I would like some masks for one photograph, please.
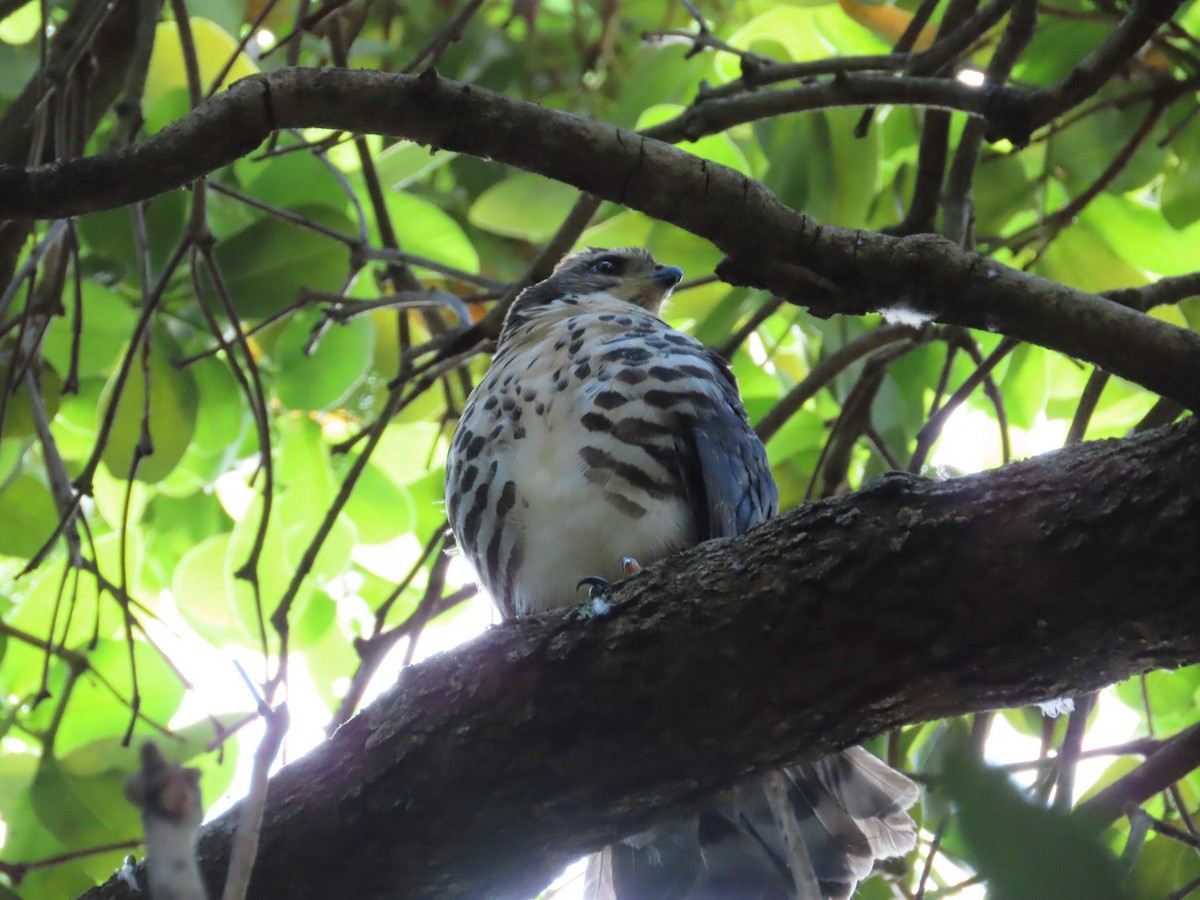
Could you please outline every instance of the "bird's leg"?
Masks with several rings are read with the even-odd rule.
[[[608,614],[611,608],[605,597],[612,587],[611,582],[601,576],[589,575],[582,578],[577,582],[576,590],[586,584],[589,588],[589,599],[584,608],[585,613],[588,617]],[[624,556],[621,561],[622,574],[627,578],[642,572],[642,567],[636,559],[630,556]]]

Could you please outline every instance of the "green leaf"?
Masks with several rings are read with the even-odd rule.
[[[470,273],[480,273],[480,259],[474,244],[457,221],[436,205],[427,200],[405,192],[394,192],[385,195],[388,210],[397,228],[401,244],[404,250]],[[415,271],[421,278],[434,274],[416,266]]]
[[[189,368],[196,382],[199,398],[195,436],[177,467],[161,485],[161,489],[181,496],[209,486],[236,463],[244,436],[252,426],[252,417],[241,388],[225,362],[210,357],[199,361]]]
[[[215,252],[239,317],[251,319],[266,318],[295,302],[301,287],[330,292],[340,289],[348,271],[349,252],[346,245],[316,232],[273,218],[263,218],[218,244]],[[353,227],[343,214],[325,207],[301,205],[296,212],[340,233],[350,235],[354,233]]]
[[[441,168],[455,158],[455,153],[421,146],[411,141],[403,140],[390,145],[375,157],[376,170],[382,184],[394,191],[400,190]]]
[[[23,380],[10,397],[6,406],[3,424],[3,437],[7,439],[26,437],[36,434],[36,420],[32,400],[28,386]],[[40,383],[43,411],[48,422],[53,420],[60,406],[62,380],[54,369],[43,364],[40,369]],[[0,378],[7,385],[9,376],[9,362],[0,368]]]
[[[1165,276],[1187,274],[1195,270],[1195,248],[1200,245],[1200,221],[1181,229],[1173,228],[1160,210],[1128,196],[1118,197],[1108,194],[1100,194],[1081,215],[1078,227],[1083,224],[1104,238],[1107,248],[1117,248],[1126,264]],[[1139,273],[1139,277],[1119,283],[1114,284],[1111,276],[1104,280],[1103,288],[1143,284],[1147,278]]]
[[[1026,208],[1033,198],[1036,184],[1027,174],[1018,153],[985,156],[980,162],[972,188],[976,215],[976,233],[991,235],[999,235],[1011,218]]]
[[[1147,701],[1154,717],[1169,715],[1192,709],[1195,703],[1196,692],[1200,687],[1200,666],[1194,665],[1170,671],[1162,670],[1150,671],[1140,678],[1127,679],[1116,686],[1117,697],[1129,708],[1144,713]],[[1143,698],[1143,680],[1146,694]]]
[[[105,374],[129,340],[137,315],[126,299],[95,281],[84,280],[81,286],[83,318],[78,367],[80,377]],[[64,376],[70,371],[72,319],[74,315],[73,301],[63,298],[69,308],[65,315],[54,318],[45,336],[42,349],[44,358],[55,366],[58,372]]]
[[[84,215],[78,218],[78,229],[86,251],[123,264],[125,279],[136,284],[138,278],[139,258],[134,237],[133,215],[130,206]],[[158,274],[183,237],[190,195],[187,191],[178,190],[163,194],[146,203],[144,209],[145,227],[150,256],[152,274]]]
[[[320,207],[344,212],[349,202],[348,194],[328,166],[312,155],[304,153],[292,153],[269,161],[242,159],[239,165],[239,173],[248,176],[244,188],[245,192],[263,202],[286,209],[302,209],[306,207]]]
[[[122,797],[126,774],[118,769],[88,776],[76,776],[64,771],[59,762],[50,756],[44,756],[39,765],[30,792],[31,800],[39,821],[54,837],[68,847],[79,848],[110,842],[115,834],[123,834],[132,839],[142,832],[139,813]]]
[[[587,229],[576,244],[576,250],[591,246],[612,248],[630,246],[645,246],[656,223],[642,213],[626,209]]]
[[[318,500],[313,488],[317,482],[311,482],[306,490],[293,481],[292,486],[277,495],[264,539],[258,569],[259,586],[264,618],[269,616],[286,591],[325,515],[327,501]],[[224,572],[233,615],[248,646],[257,646],[259,641],[259,613],[251,583],[233,576],[247,560],[256,538],[263,503],[256,497],[241,520],[235,524],[226,550]],[[292,610],[293,620],[304,615],[307,604],[321,602],[313,598],[314,589],[327,585],[345,571],[357,537],[353,526],[343,514],[335,520],[328,535],[295,595]],[[324,632],[309,625],[308,634]],[[325,477],[318,472],[317,479]]]
[[[32,475],[24,475],[0,489],[0,553],[21,558],[30,558],[53,533],[59,522],[58,513],[49,489]]]
[[[1029,804],[1003,773],[985,768],[964,752],[948,760],[943,775],[943,786],[959,810],[958,823],[976,869],[987,879],[995,897],[1012,900],[1116,900],[1128,896],[1120,890],[1121,873],[1115,861],[1092,838],[1080,823],[1057,812]]]
[[[398,485],[377,466],[368,461],[345,507],[345,514],[356,528],[361,542],[367,544],[384,543],[413,530],[416,522],[416,515],[410,493]]]
[[[19,467],[26,450],[33,441],[30,439],[0,439],[0,497],[3,491],[20,473]]]
[[[1153,835],[1145,844],[1129,877],[1130,896],[1136,900],[1160,900],[1170,891],[1191,883],[1200,876],[1200,859],[1194,850],[1179,842],[1162,835]]]
[[[61,397],[58,414],[50,425],[60,454],[68,461],[87,459],[93,451],[97,432],[96,412],[106,383],[104,378],[83,378],[80,383],[78,393]]]
[[[164,328],[155,328],[152,333],[149,361],[149,432],[154,453],[141,459],[136,474],[138,480],[152,484],[166,477],[182,458],[194,434],[199,400],[195,379],[190,371],[177,369],[171,361],[180,355],[178,344]],[[119,397],[113,397],[117,387],[117,372],[110,378],[101,397],[97,421],[101,422],[110,403],[117,402],[113,428],[103,454],[104,462],[115,477],[121,479],[129,478],[131,462],[140,439],[147,396],[141,361],[141,350],[134,350],[135,357]]]
[[[1062,78],[1076,66],[1078,62],[1109,36],[1112,28],[1104,22],[1069,20],[1053,17],[1046,17],[1041,20],[1029,45],[1014,68],[1013,77],[1015,81],[1048,84]]]
[[[11,862],[38,860],[61,854],[69,849],[38,820],[30,790],[40,763],[40,758],[30,753],[6,752],[0,755],[0,813],[6,826],[4,849],[5,860]],[[26,900],[75,896],[92,886],[96,881],[82,864],[64,864],[30,871],[22,881],[21,890]]]
[[[42,26],[42,13],[37,2],[30,1],[10,12],[0,23],[0,41],[9,44],[26,44],[33,40],[39,32]]]
[[[1092,226],[1092,219],[1084,217],[1057,236],[1033,269],[1036,273],[1085,291],[1098,292],[1120,287],[1135,286],[1146,283],[1147,276],[1130,263],[1127,244],[1107,240],[1103,233]]]
[[[999,383],[1005,402],[1005,407],[1010,423],[1024,429],[1032,428],[1036,422],[1038,414],[1044,410],[1049,396],[1049,372],[1047,364],[1048,350],[1023,343],[1012,352],[1006,369]]]
[[[130,669],[129,648],[123,639],[102,639],[87,654],[88,661],[96,671],[102,672],[112,689],[85,673],[76,683],[55,739],[55,752],[63,756],[75,749],[104,736],[121,737],[132,715],[129,704],[133,694],[134,680]],[[134,640],[134,650],[141,715],[161,726],[166,726],[182,701],[184,687],[179,677],[158,651],[143,641]],[[49,726],[59,695],[54,702],[44,702],[26,720],[31,728]]]
[[[1063,180],[1072,194],[1082,193],[1104,175],[1142,125],[1149,107],[1146,102],[1121,108],[1109,105],[1079,120],[1067,128],[1053,132],[1048,141],[1046,166]],[[1167,148],[1158,146],[1161,122],[1106,188],[1111,193],[1122,193],[1142,186],[1158,174],[1167,159]]]
[[[124,519],[130,527],[136,527],[154,490],[149,486],[137,481],[128,482],[111,474],[106,467],[101,466],[96,472],[93,482],[93,494],[97,510],[110,527],[115,529],[120,528]],[[126,497],[129,493],[128,511],[126,519]]]
[[[263,511],[262,498],[256,497],[240,520],[235,523],[226,546],[223,573],[226,586],[224,594],[230,601],[230,611],[241,632],[232,634],[226,632],[226,640],[240,640],[247,646],[255,648],[261,647],[261,633],[260,622],[265,623],[290,580],[291,570],[281,562],[284,558],[284,544],[276,508],[263,536],[257,568],[258,589],[257,596],[252,582],[235,576],[249,562],[258,537],[259,522]],[[302,586],[300,596],[310,589],[306,586]],[[218,614],[214,612],[205,615],[214,618]]]
[[[291,409],[316,410],[334,407],[347,396],[371,368],[375,343],[375,323],[367,316],[359,316],[344,325],[337,323],[328,324],[315,350],[310,354],[305,352],[315,324],[321,321],[321,314],[315,310],[299,313],[293,317],[276,343],[273,353],[275,366],[278,372],[274,380],[276,394],[283,405]]]
[[[218,646],[226,639],[235,622],[224,567],[229,554],[230,533],[212,535],[199,543],[181,557],[174,571],[171,588],[178,610],[188,624],[199,634],[211,643]],[[253,635],[253,631],[245,633],[248,638]]]
[[[788,6],[775,6],[734,31],[726,40],[733,46],[783,61],[824,58],[830,55],[830,48],[822,39],[814,26],[813,9]],[[722,54],[717,57],[715,68],[722,80],[728,81],[740,77],[740,63],[733,55]]]
[[[140,769],[140,739],[137,735],[128,747],[123,745],[123,735],[105,738],[87,743],[60,757],[59,766],[65,774],[80,777],[87,777],[114,770],[130,775]],[[248,694],[245,712],[228,712],[208,717],[184,727],[172,729],[171,737],[151,734],[145,737],[155,742],[168,762],[183,765],[189,764],[209,750],[210,745],[220,737],[217,725],[224,729],[230,729],[239,724],[250,711],[253,705]]]
[[[695,141],[686,142],[685,149],[696,156],[732,168],[745,175],[751,176],[750,167],[745,155],[729,135],[724,132],[705,136]],[[638,130],[646,129],[676,117],[687,108],[683,106],[674,104],[660,104],[648,108],[643,111],[636,124]]]
[[[1172,161],[1165,167],[1160,200],[1162,212],[1165,220],[1176,229],[1185,228],[1200,219],[1200,118],[1193,116],[1187,126],[1172,140],[1171,149],[1175,155]]]
[[[258,73],[258,68],[246,52],[240,51],[236,39],[214,22],[198,16],[191,16],[189,20],[191,35],[200,72],[200,82],[206,92],[231,57],[235,60],[218,87],[222,88],[237,80]],[[177,22],[167,21],[158,25],[146,79],[144,102],[151,102],[164,92],[186,87],[188,82],[185,62]]]
[[[546,240],[553,234],[574,204],[579,195],[578,189],[531,173],[518,173],[484,191],[470,207],[468,218],[472,225],[499,235],[535,242]]]
[[[351,643],[338,627],[330,627],[317,640],[307,643],[302,649],[306,667],[315,689],[328,710],[332,712],[341,698],[334,688],[339,682],[343,683],[347,673],[352,671],[359,661]]]
[[[860,110],[852,108],[826,109],[823,114],[827,121],[829,138],[829,156],[822,161],[817,154],[809,156],[810,167],[824,162],[828,164],[823,175],[836,181],[836,202],[827,219],[829,223],[849,228],[865,227],[872,202],[880,186],[879,166],[880,150],[879,129],[871,128],[864,138],[854,136],[854,129],[861,114]]]
[[[298,496],[307,497],[313,507],[324,507],[333,499],[336,489],[328,448],[319,424],[311,418],[292,415],[279,420],[279,455],[276,472],[279,486]]]

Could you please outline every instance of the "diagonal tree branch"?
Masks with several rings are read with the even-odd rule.
[[[1200,408],[1200,336],[1107,300],[1004,266],[929,234],[902,238],[820,225],[780,203],[767,188],[733,170],[625,130],[441,78],[432,69],[417,77],[360,71],[290,69],[243,80],[145,142],[122,152],[28,169],[0,166],[0,216],[59,216],[122,205],[194,180],[252,151],[276,128],[320,127],[401,135],[422,143],[490,158],[551,177],[682,227],[711,241],[730,257],[718,273],[732,283],[763,287],[820,315],[854,314],[903,306],[936,321],[999,332],[1078,357],[1193,409]]]
[[[1200,661],[1200,632],[1184,627],[1200,584],[1200,483],[1200,425],[1190,421],[1131,439],[1083,444],[977,476],[938,482],[901,475],[883,477],[855,495],[806,505],[742,537],[703,545],[648,570],[615,590],[613,612],[597,619],[567,613],[500,626],[464,648],[405,671],[397,685],[312,753],[285,768],[272,781],[252,891],[256,898],[508,897],[535,892],[571,858],[699,802],[751,773],[857,741],[904,724],[1086,691],[1145,670]],[[223,870],[237,808],[210,825],[202,841],[202,868],[215,880]],[[93,899],[128,897],[127,889],[114,881],[85,895]]]

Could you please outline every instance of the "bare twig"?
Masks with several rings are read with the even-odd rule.
[[[269,773],[290,723],[290,716],[285,702],[271,710],[261,698],[257,698],[260,713],[266,724],[265,732],[255,754],[249,789],[242,807],[242,812],[230,854],[229,866],[222,900],[242,900],[246,895],[258,849],[262,820],[266,804]]]
[[[1200,723],[1181,732],[1169,740],[1140,766],[1077,806],[1075,814],[1084,821],[1102,827],[1118,819],[1130,804],[1138,805],[1187,774],[1200,764]]]
[[[784,395],[755,426],[756,433],[764,443],[769,442],[790,417],[821,389],[858,360],[889,344],[912,339],[918,334],[918,329],[908,325],[892,324],[878,327],[845,344],[813,366],[808,375]]]
[[[918,433],[914,452],[909,464],[908,471],[918,473],[922,470],[929,453],[950,416],[985,379],[999,362],[1021,343],[1011,338],[1004,338],[988,356],[950,397],[942,407],[932,413],[928,421]]]

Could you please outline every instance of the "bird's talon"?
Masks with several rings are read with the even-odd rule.
[[[593,599],[602,596],[611,589],[611,583],[606,579],[600,576],[590,575],[579,579],[576,586],[576,590],[585,585],[590,585],[589,598]]]
[[[586,584],[590,586],[589,593],[589,600],[583,608],[583,617],[588,618],[607,615],[611,610],[611,606],[603,596],[610,590],[611,584],[608,580],[600,576],[584,576],[577,582],[576,589]]]

